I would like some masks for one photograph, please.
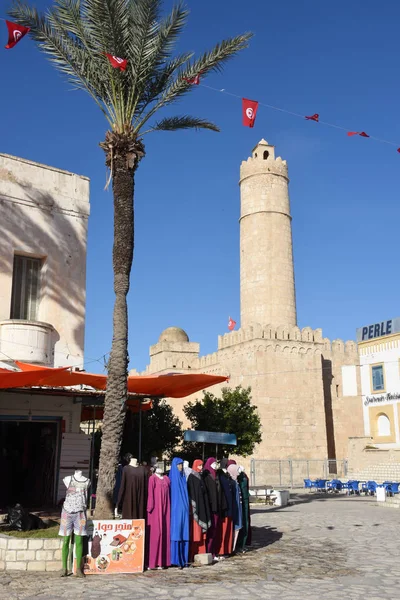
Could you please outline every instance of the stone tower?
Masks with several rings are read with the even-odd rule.
[[[262,139],[252,151],[252,156],[242,162],[240,170],[241,215],[240,220],[240,279],[241,327],[245,328],[255,324],[292,325],[297,325],[290,207],[288,189],[288,172],[286,162],[279,157],[275,158],[275,148]]]

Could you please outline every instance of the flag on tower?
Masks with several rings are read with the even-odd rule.
[[[231,317],[229,317],[228,324],[228,328],[231,332],[235,327],[236,325],[236,321],[234,321]]]
[[[319,122],[319,114],[317,113],[313,114],[315,115],[309,116],[305,116],[305,119],[308,120],[312,120],[316,122]]]
[[[242,105],[243,125],[252,128],[254,127],[258,106],[259,102],[243,98],[242,101]]]
[[[8,42],[5,48],[10,49],[14,47],[30,30],[30,28],[5,20],[8,30]]]
[[[109,61],[113,68],[119,69],[121,72],[126,70],[127,66],[127,60],[125,59],[120,58],[110,54],[105,53]]]

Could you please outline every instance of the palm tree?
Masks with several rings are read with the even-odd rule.
[[[30,34],[39,47],[76,88],[83,90],[90,95],[107,120],[109,128],[101,145],[112,180],[114,208],[114,229],[113,262],[115,302],[113,317],[113,338],[109,362],[97,496],[96,517],[107,518],[112,512],[112,495],[115,482],[115,469],[119,455],[127,394],[128,342],[127,295],[129,288],[134,246],[134,177],[140,161],[145,155],[143,136],[155,131],[173,131],[192,128],[219,131],[217,126],[207,120],[187,115],[161,118],[157,121],[153,118],[160,110],[193,90],[193,78],[218,71],[226,61],[246,46],[251,34],[240,35],[220,42],[211,50],[196,58],[190,52],[174,56],[174,47],[187,21],[188,11],[180,4],[174,7],[168,16],[162,17],[162,0],[54,0],[54,5],[43,14],[21,0],[15,0],[8,14],[14,21],[31,29]],[[114,65],[121,68],[114,68],[109,56],[114,57]],[[118,59],[127,60],[126,65]]]

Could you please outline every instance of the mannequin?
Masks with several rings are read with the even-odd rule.
[[[171,483],[171,564],[184,568],[188,564],[189,554],[189,502],[187,484],[183,471],[183,460],[177,457],[174,457],[172,463],[169,476]]]
[[[167,567],[171,565],[170,554],[170,482],[169,478],[164,476],[161,469],[157,468],[155,473],[149,479],[147,506],[147,555],[146,562],[149,569],[159,569]]]
[[[226,556],[231,554],[233,550],[233,521],[236,504],[236,485],[227,471],[227,465],[228,459],[225,458],[220,460],[220,468],[217,472],[217,477],[220,481],[221,487],[225,496],[227,505],[226,510],[222,513],[221,532],[221,536],[219,546],[219,550],[217,546],[217,553],[221,556]]]
[[[67,489],[65,498],[62,509],[61,516],[59,535],[64,538],[62,549],[62,567],[61,576],[65,578],[68,574],[68,559],[72,532],[74,533],[77,568],[76,576],[80,577],[84,577],[82,560],[83,556],[83,536],[87,535],[86,529],[87,519],[86,511],[87,507],[87,492],[90,485],[90,480],[84,476],[80,469],[76,468],[73,476],[67,476],[62,480]]]
[[[186,459],[183,463],[183,469],[185,476],[187,482],[189,476],[192,472],[192,470],[189,466],[189,463]]]
[[[187,483],[188,488],[190,515],[190,538],[189,559],[193,562],[195,554],[201,554],[206,553],[207,548],[206,543],[207,530],[211,527],[211,511],[206,488],[203,480],[200,474],[202,470],[203,462],[199,459],[194,461]]]
[[[240,531],[243,525],[243,517],[242,500],[240,487],[237,480],[240,468],[236,463],[228,466],[227,470],[229,474],[234,482],[235,486],[235,500],[233,508],[233,520],[234,532],[233,547],[232,549],[234,553]]]
[[[245,552],[245,546],[251,545],[251,528],[249,487],[249,481],[243,466],[239,465],[238,483],[241,489],[242,501],[242,528],[239,533],[237,544],[236,548],[237,552]]]
[[[207,495],[209,500],[211,513],[211,527],[208,528],[207,533],[207,552],[212,554],[214,559],[219,549],[219,542],[221,526],[221,515],[225,512],[227,507],[225,495],[223,494],[219,480],[216,475],[217,463],[215,458],[211,457],[206,462],[202,475],[203,480],[207,491]]]
[[[145,519],[146,515],[148,480],[148,470],[144,467],[138,465],[138,460],[128,453],[127,457],[129,464],[123,468],[121,485],[119,492],[117,505],[115,511],[117,517],[118,513],[118,508],[122,503],[122,519]]]

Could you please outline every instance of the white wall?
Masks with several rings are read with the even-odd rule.
[[[55,330],[53,340],[54,355],[49,362],[50,366],[83,365],[85,314],[87,225],[89,213],[89,180],[84,177],[0,153],[0,322],[10,319],[13,263],[14,253],[27,254],[43,259],[41,279],[41,294],[37,320],[51,324]],[[15,341],[7,345],[7,355],[14,344],[15,350],[11,358],[25,358],[29,353],[20,342]],[[8,360],[6,356],[0,355],[0,360]]]
[[[389,393],[394,394],[400,393],[400,340],[389,336],[387,339],[381,337],[375,344],[364,347],[360,343],[360,361],[362,398],[364,421],[364,429],[366,437],[372,435],[369,417],[369,407],[380,405],[384,413],[384,407],[388,405],[393,405],[394,413],[394,425],[396,436],[396,442],[395,446],[400,445],[399,418],[399,399],[389,400],[377,403],[366,403],[368,398],[384,396]],[[384,372],[385,392],[373,392],[372,387],[371,366],[377,363],[383,363],[384,367]],[[393,446],[393,444],[387,444],[387,446]]]

